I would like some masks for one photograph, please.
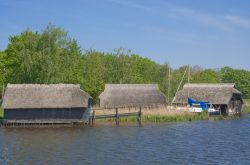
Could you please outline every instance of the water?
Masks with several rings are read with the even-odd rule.
[[[147,124],[142,127],[134,125],[124,125],[117,127],[113,125],[101,125],[93,127],[84,127],[42,128],[0,128],[0,165],[11,164],[42,164],[57,164],[64,165],[72,164],[76,165],[89,164],[107,164],[111,165],[128,164],[209,164],[250,164],[250,116],[246,116],[236,120],[216,121],[184,122],[180,123]]]

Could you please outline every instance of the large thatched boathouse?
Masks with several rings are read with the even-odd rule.
[[[66,84],[52,84],[48,85],[32,84],[8,84],[4,95],[3,102],[2,106],[4,110],[4,120],[23,120],[44,121],[48,120],[52,121],[57,119],[61,120],[62,119],[82,119],[84,113],[90,106],[90,100],[91,98],[89,94],[85,92],[80,89],[80,85]]]
[[[217,108],[215,109],[220,109],[222,114],[226,114],[228,115],[241,113],[241,112],[243,101],[241,94],[241,92],[236,89],[235,84],[204,84],[200,83],[202,84],[186,84],[182,87],[184,88],[178,92],[177,93],[172,103],[175,105],[180,106],[186,106],[188,97],[190,97],[196,100],[209,102],[210,107]]]
[[[100,99],[100,106],[103,107],[107,108],[120,107],[132,107],[147,106],[164,105],[166,104],[166,100],[165,96],[159,89],[157,84],[105,84],[105,90],[103,91],[99,97]]]

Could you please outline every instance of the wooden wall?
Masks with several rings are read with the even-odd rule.
[[[41,108],[37,109],[5,109],[4,112],[4,119],[27,119],[81,119],[86,109],[87,108],[48,108],[44,109]]]

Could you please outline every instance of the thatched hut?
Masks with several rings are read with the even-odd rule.
[[[66,84],[52,84],[48,85],[32,84],[8,84],[4,95],[3,102],[2,106],[4,110],[4,120],[28,120],[33,119],[40,120],[47,119],[81,119],[86,109],[90,106],[90,102],[91,98],[89,94],[85,92],[80,89],[80,85]]]
[[[235,84],[225,84],[221,83],[223,84],[186,84],[182,87],[184,88],[178,92],[177,93],[172,103],[175,105],[180,106],[186,106],[188,97],[190,97],[196,100],[209,102],[210,107],[215,107],[216,109],[220,109],[223,114],[227,114],[229,115],[233,114],[237,114],[241,112],[243,101],[241,94],[241,92],[236,89]]]
[[[159,89],[157,84],[105,84],[105,90],[104,90],[99,97],[100,99],[100,106],[103,107],[107,108],[120,107],[132,107],[147,106],[164,105],[166,104],[166,100],[165,96]]]

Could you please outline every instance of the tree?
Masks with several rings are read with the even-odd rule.
[[[238,90],[239,89],[242,93],[244,98],[250,98],[250,72],[245,70],[239,69],[234,69],[227,67],[225,67],[221,69],[222,75],[222,82],[227,83],[235,83]]]
[[[7,76],[7,81],[10,83],[46,83],[44,84],[53,83],[80,83],[82,79],[81,68],[80,69],[81,57],[81,53],[80,48],[75,40],[69,38],[67,33],[61,29],[49,24],[46,29],[42,33],[34,32],[27,30],[19,35],[14,36],[10,37],[10,41],[5,51],[6,55],[5,58],[6,62]]]
[[[187,66],[186,65],[174,70],[167,64],[159,64],[149,59],[133,53],[129,49],[119,48],[113,52],[109,53],[100,52],[95,50],[82,51],[76,40],[70,38],[64,30],[53,25],[49,24],[46,29],[40,32],[34,32],[29,29],[18,35],[10,37],[8,46],[4,51],[0,51],[0,84],[15,83],[38,83],[42,84],[59,83],[68,83],[81,84],[81,87],[93,97],[96,103],[98,103],[98,97],[104,89],[105,84],[110,83],[114,84],[121,83],[131,84],[150,83],[159,84],[160,89],[164,94],[168,95],[169,79],[169,69],[171,72],[171,85],[170,98],[174,97],[176,91],[185,72],[186,74],[181,85],[181,87],[188,82]],[[250,72],[245,70],[236,70],[229,67],[225,67],[218,71],[210,69],[203,70],[200,66],[195,66],[190,71],[190,83],[218,83],[222,82],[229,83],[235,83],[238,88],[243,94],[244,98],[250,98]]]
[[[2,98],[3,89],[3,85],[5,85],[5,67],[4,54],[5,56],[4,52],[0,51],[0,91],[1,95],[0,93],[0,98]]]
[[[192,82],[195,83],[219,83],[221,82],[220,78],[221,80],[220,76],[220,72],[217,72],[211,69],[206,69],[204,70],[195,72],[194,74],[193,72],[192,78]]]

